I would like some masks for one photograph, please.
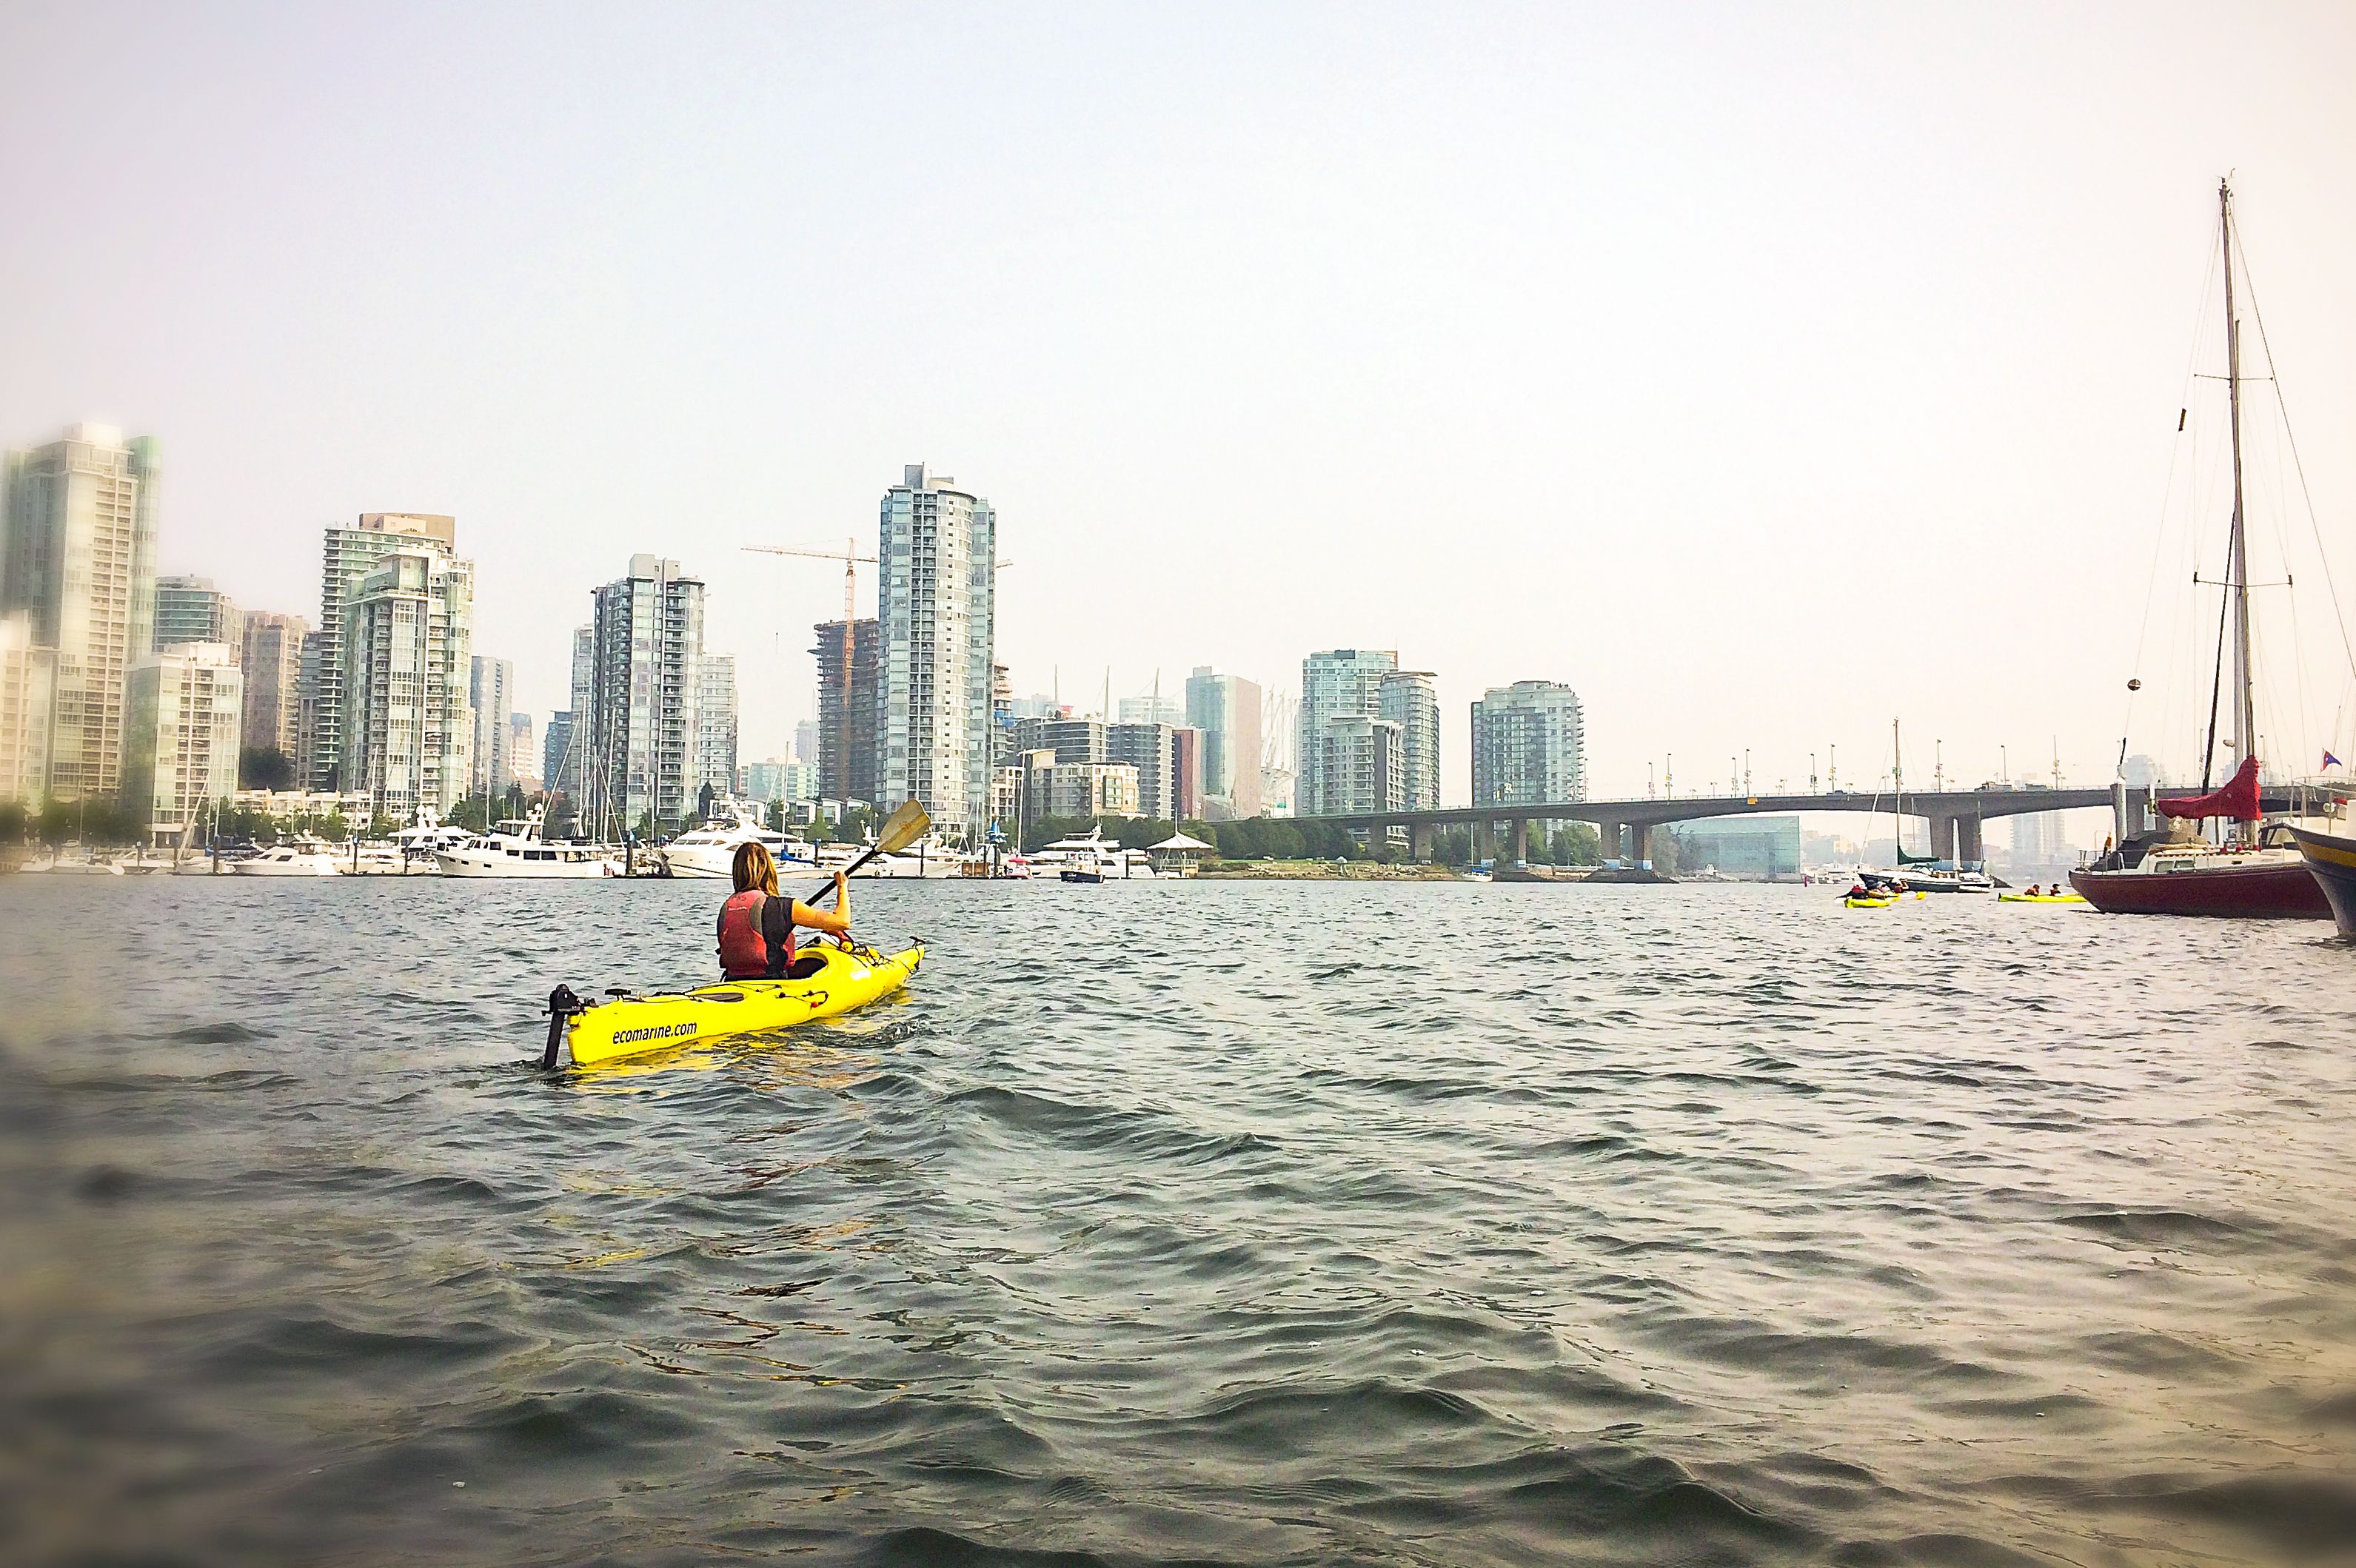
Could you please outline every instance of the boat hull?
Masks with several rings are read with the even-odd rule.
[[[926,951],[918,946],[888,957],[818,944],[803,952],[825,957],[825,967],[804,979],[723,982],[680,994],[628,997],[587,1008],[569,1020],[566,1040],[575,1066],[589,1066],[639,1054],[792,1026],[839,1016],[900,989],[921,965]]]
[[[2290,828],[2307,866],[2329,904],[2341,936],[2356,939],[2356,837],[2321,832],[2295,826]]]
[[[497,853],[461,851],[437,854],[434,859],[442,876],[511,880],[600,880],[616,873],[603,860],[539,861]]]
[[[2274,865],[2213,868],[2169,872],[2075,870],[2070,874],[2071,886],[2096,909],[2108,913],[2169,914],[2226,918],[2331,918],[2332,911],[2316,880],[2302,861]]]

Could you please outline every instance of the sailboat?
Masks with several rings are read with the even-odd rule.
[[[2220,181],[2219,194],[2233,484],[2233,500],[2222,624],[2218,643],[2219,690],[2233,698],[2229,744],[2235,769],[2222,787],[2211,792],[2204,763],[2203,794],[2153,801],[2154,809],[2181,826],[2170,833],[2128,833],[2122,785],[2118,846],[2094,865],[2071,873],[2072,885],[2090,904],[2105,912],[2165,913],[2208,916],[2329,918],[2331,911],[2286,825],[2265,823],[2261,810],[2249,598],[2249,568],[2244,511],[2239,324],[2234,310],[2233,227],[2230,181]],[[2190,832],[2190,823],[2213,817],[2235,825],[2222,842],[2213,843]],[[2209,755],[2214,755],[2216,702],[2211,701]],[[2231,682],[2222,677],[2230,658]]]

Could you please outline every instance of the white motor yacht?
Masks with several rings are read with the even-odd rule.
[[[655,852],[656,860],[673,877],[731,879],[736,850],[746,842],[760,842],[769,850],[781,874],[812,871],[819,867],[815,846],[768,829],[762,824],[757,807],[733,802],[726,805],[732,819],[724,826],[715,821],[676,837]]]
[[[235,874],[244,876],[291,877],[330,877],[343,874],[343,861],[326,842],[306,835],[285,841],[254,857],[229,863],[229,869]]]
[[[622,874],[614,851],[601,846],[545,840],[542,836],[543,810],[535,806],[524,821],[504,820],[478,842],[434,851],[434,859],[444,876],[552,880],[592,880]]]
[[[1122,848],[1118,843],[1103,838],[1100,829],[1091,828],[1087,833],[1053,842],[1028,859],[1033,875],[1052,875],[1063,880],[1153,880],[1157,875],[1145,851]],[[1082,873],[1070,878],[1062,875],[1067,869]]]

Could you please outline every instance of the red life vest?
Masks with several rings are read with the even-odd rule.
[[[718,923],[718,949],[724,977],[733,980],[781,977],[793,959],[794,948],[790,926],[782,947],[773,946],[766,939],[757,917],[766,896],[756,890],[734,893],[723,905]]]

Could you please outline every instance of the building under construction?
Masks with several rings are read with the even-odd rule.
[[[810,650],[818,661],[819,735],[819,793],[825,799],[873,802],[877,798],[880,624],[874,619],[823,622],[815,626],[817,646]]]

